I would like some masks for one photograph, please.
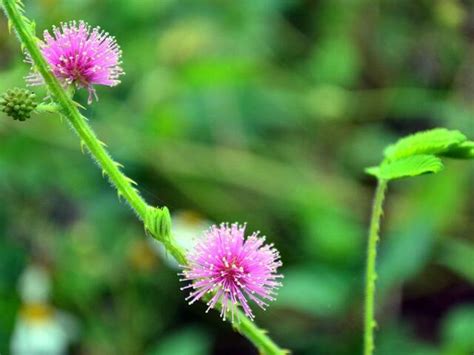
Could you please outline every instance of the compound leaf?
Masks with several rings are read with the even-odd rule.
[[[440,154],[442,156],[450,158],[465,159],[474,159],[474,141],[466,141],[454,146],[447,151]]]
[[[426,155],[424,154],[434,155],[449,154],[452,150],[454,151],[460,147],[467,139],[466,136],[459,131],[455,130],[450,130],[443,128],[438,128],[430,130],[416,133],[400,139],[398,142],[387,147],[384,152],[385,158],[391,161],[416,155]],[[466,154],[466,148],[461,149],[462,154]]]
[[[433,155],[414,155],[394,161],[385,161],[379,166],[366,169],[367,173],[376,177],[379,179],[388,180],[399,179],[399,178],[416,176],[428,173],[436,173],[443,169],[443,165],[442,160]]]

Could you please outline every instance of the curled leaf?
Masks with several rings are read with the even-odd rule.
[[[366,172],[371,175],[383,180],[391,180],[406,177],[411,177],[429,173],[436,173],[443,169],[443,165],[442,160],[433,155],[414,155],[394,161],[385,161],[380,166],[367,168]]]
[[[426,155],[424,154],[434,155],[447,154],[458,147],[467,140],[466,136],[459,131],[455,130],[450,130],[443,128],[438,128],[430,130],[416,133],[400,139],[398,142],[387,147],[384,152],[385,159],[391,161],[415,155]]]
[[[148,233],[154,238],[160,241],[166,243],[170,241],[171,235],[171,218],[170,213],[167,207],[159,208],[149,206],[146,213],[145,220],[145,228]]]
[[[446,157],[460,159],[474,159],[474,141],[465,141],[456,146],[453,147],[446,152],[445,152],[439,155]]]

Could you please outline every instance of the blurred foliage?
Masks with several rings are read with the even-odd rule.
[[[286,278],[278,301],[265,312],[257,312],[258,323],[269,330],[277,342],[299,354],[356,354],[361,348],[361,313],[366,231],[374,182],[363,169],[382,160],[383,147],[410,132],[439,126],[460,130],[474,139],[474,7],[471,1],[452,0],[382,1],[346,0],[179,1],[71,0],[25,1],[28,15],[36,20],[39,32],[65,20],[81,18],[114,34],[123,50],[125,78],[117,88],[98,88],[100,99],[86,110],[91,123],[150,203],[168,205],[172,211],[192,210],[214,221],[247,221],[251,230],[260,230],[281,250]],[[1,115],[0,126],[0,353],[6,353],[21,302],[15,288],[22,270],[32,263],[45,264],[53,277],[53,304],[77,317],[82,332],[70,351],[75,354],[253,354],[253,347],[219,320],[217,313],[204,314],[204,305],[187,306],[176,275],[145,241],[144,233],[128,207],[117,202],[116,196],[87,156],[81,154],[78,141],[64,122],[44,114],[22,124]],[[474,169],[470,163],[448,161],[442,173],[394,183],[390,186],[380,246],[379,271],[377,354],[463,355],[473,353],[474,259]],[[5,18],[0,16],[0,93],[21,83],[29,68],[23,63],[16,37],[8,35]],[[87,93],[82,92],[79,99],[85,103]]]

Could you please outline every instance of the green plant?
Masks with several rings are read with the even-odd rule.
[[[87,150],[101,169],[103,176],[107,175],[116,190],[119,197],[124,199],[135,212],[137,216],[143,223],[146,233],[163,243],[167,251],[182,265],[188,264],[185,252],[175,241],[171,233],[171,220],[169,212],[166,207],[157,208],[149,205],[141,196],[136,187],[136,183],[121,171],[122,165],[113,160],[105,148],[105,144],[99,140],[85,118],[80,111],[81,106],[73,100],[74,89],[72,85],[66,87],[58,79],[52,71],[38,45],[39,40],[35,35],[35,24],[24,15],[24,4],[19,0],[2,0],[2,4],[9,21],[9,30],[14,29],[18,37],[22,47],[27,53],[49,92],[50,102],[40,104],[36,108],[36,112],[54,112],[66,118],[80,139],[81,150]],[[237,309],[235,319],[229,319],[234,329],[246,337],[264,354],[284,354],[287,352],[282,349],[269,338],[265,331],[259,328],[241,311]],[[93,89],[89,86],[89,93],[94,95]],[[14,118],[18,116],[16,110]]]
[[[10,19],[10,27],[16,30],[23,48],[29,53],[35,53],[32,58],[48,89],[51,101],[41,103],[36,108],[31,105],[32,112],[45,112],[56,113],[65,117],[79,136],[82,150],[88,150],[99,166],[117,189],[118,195],[130,205],[144,224],[146,232],[163,243],[171,254],[182,263],[186,263],[186,257],[181,249],[175,242],[170,232],[170,216],[166,207],[156,208],[147,204],[139,194],[134,182],[122,173],[120,164],[116,162],[109,156],[104,143],[99,141],[81,113],[80,105],[73,100],[74,92],[65,90],[51,73],[37,48],[37,39],[34,34],[34,23],[23,16],[23,9],[21,1],[9,0],[1,0]],[[386,149],[384,161],[378,166],[367,169],[368,173],[376,177],[378,182],[371,222],[368,251],[365,327],[365,348],[367,354],[373,353],[374,344],[374,301],[376,277],[376,251],[384,198],[388,184],[391,180],[428,173],[438,173],[443,167],[442,157],[473,158],[474,143],[466,139],[460,132],[438,129],[404,138],[398,143]],[[390,98],[397,110],[412,110],[417,112],[418,106],[428,106],[437,109],[435,93],[425,90],[390,89]],[[253,342],[262,352],[271,354],[283,352],[273,341],[245,317],[239,316],[240,322],[232,323],[236,328]],[[260,179],[260,188],[267,194],[289,200],[291,204],[297,201],[303,205],[302,209],[308,209],[307,194],[297,197],[291,187],[286,194],[281,191],[288,184],[285,178],[294,176],[294,169],[275,169],[280,173],[287,172],[283,178],[279,176],[280,185],[268,184],[265,178]],[[330,89],[330,100],[333,104],[342,100],[345,105],[351,102],[349,93],[336,87]],[[248,180],[233,171],[225,171],[215,168],[217,175],[236,184]],[[27,118],[21,107],[10,106],[4,111],[20,121]],[[387,90],[375,90],[369,93],[357,93],[357,98],[375,97],[374,101],[379,102],[379,97],[385,97]],[[459,112],[449,100],[442,100],[445,115],[457,117]],[[245,156],[262,170],[279,167],[270,163],[265,165],[265,159],[252,159]],[[171,152],[165,149],[166,154],[179,155],[182,151],[195,153],[196,146],[183,144],[182,150],[177,149]],[[304,190],[310,192],[312,187],[312,174],[304,174],[294,180],[300,182],[307,177],[307,183]],[[340,45],[331,45],[338,42],[331,37],[327,42],[333,47],[334,58],[340,58]],[[242,156],[236,151],[221,149],[232,160],[241,161]],[[317,102],[310,107],[320,114],[321,102],[325,100],[327,95],[321,100],[315,100],[311,95],[311,102]],[[245,177],[253,176],[254,172],[250,164],[242,164]],[[329,66],[315,66],[323,72],[332,68],[332,60],[326,60]],[[343,115],[345,110],[336,109],[329,117]],[[334,293],[341,292],[340,284],[333,285]],[[313,272],[305,277],[302,284],[315,276]],[[305,306],[315,308],[313,298]],[[407,98],[417,104],[409,104],[410,109],[406,107]],[[215,173],[212,168],[206,167],[211,174]],[[320,97],[321,92],[317,91],[315,96]],[[193,167],[187,169],[195,174]],[[358,99],[353,102],[366,102]],[[7,101],[1,101],[1,106]],[[164,149],[167,143],[162,143]],[[420,105],[420,100],[425,103]]]
[[[377,186],[374,199],[369,231],[367,251],[365,294],[364,331],[364,355],[374,354],[374,329],[377,325],[375,318],[375,286],[377,277],[376,268],[377,243],[379,239],[380,220],[383,214],[383,204],[388,182],[397,179],[431,173],[437,173],[443,169],[443,163],[440,157],[446,157],[462,159],[474,159],[474,142],[468,140],[466,136],[457,130],[450,130],[442,128],[438,128],[410,135],[387,147],[384,151],[384,158],[379,166],[367,168],[365,172],[377,178]]]

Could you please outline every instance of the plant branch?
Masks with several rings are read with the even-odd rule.
[[[52,73],[37,44],[38,40],[32,30],[32,23],[23,14],[23,6],[19,0],[1,0],[5,12],[10,24],[15,30],[22,45],[29,53],[38,71],[42,76],[52,98],[58,106],[60,112],[69,122],[81,141],[81,146],[86,148],[102,170],[103,174],[108,176],[120,196],[124,198],[136,213],[138,217],[144,224],[146,230],[163,243],[169,253],[182,265],[187,264],[184,250],[173,240],[170,231],[170,223],[169,213],[166,207],[159,209],[147,204],[134,186],[134,182],[119,170],[121,165],[113,160],[105,148],[105,144],[100,141],[88,124],[86,119],[80,112],[77,105]],[[239,322],[232,324],[236,330],[251,341],[262,353],[270,355],[280,355],[288,352],[280,348],[267,336],[265,331],[259,328],[239,310],[238,315]],[[44,107],[44,112],[55,107]]]
[[[365,286],[365,299],[364,322],[364,355],[369,355],[373,354],[374,348],[374,330],[377,326],[374,314],[375,312],[375,297],[376,281],[377,277],[376,270],[377,243],[379,239],[380,220],[383,214],[383,202],[388,181],[379,179],[377,186],[373,203],[371,219],[370,223],[367,250],[366,275]]]

